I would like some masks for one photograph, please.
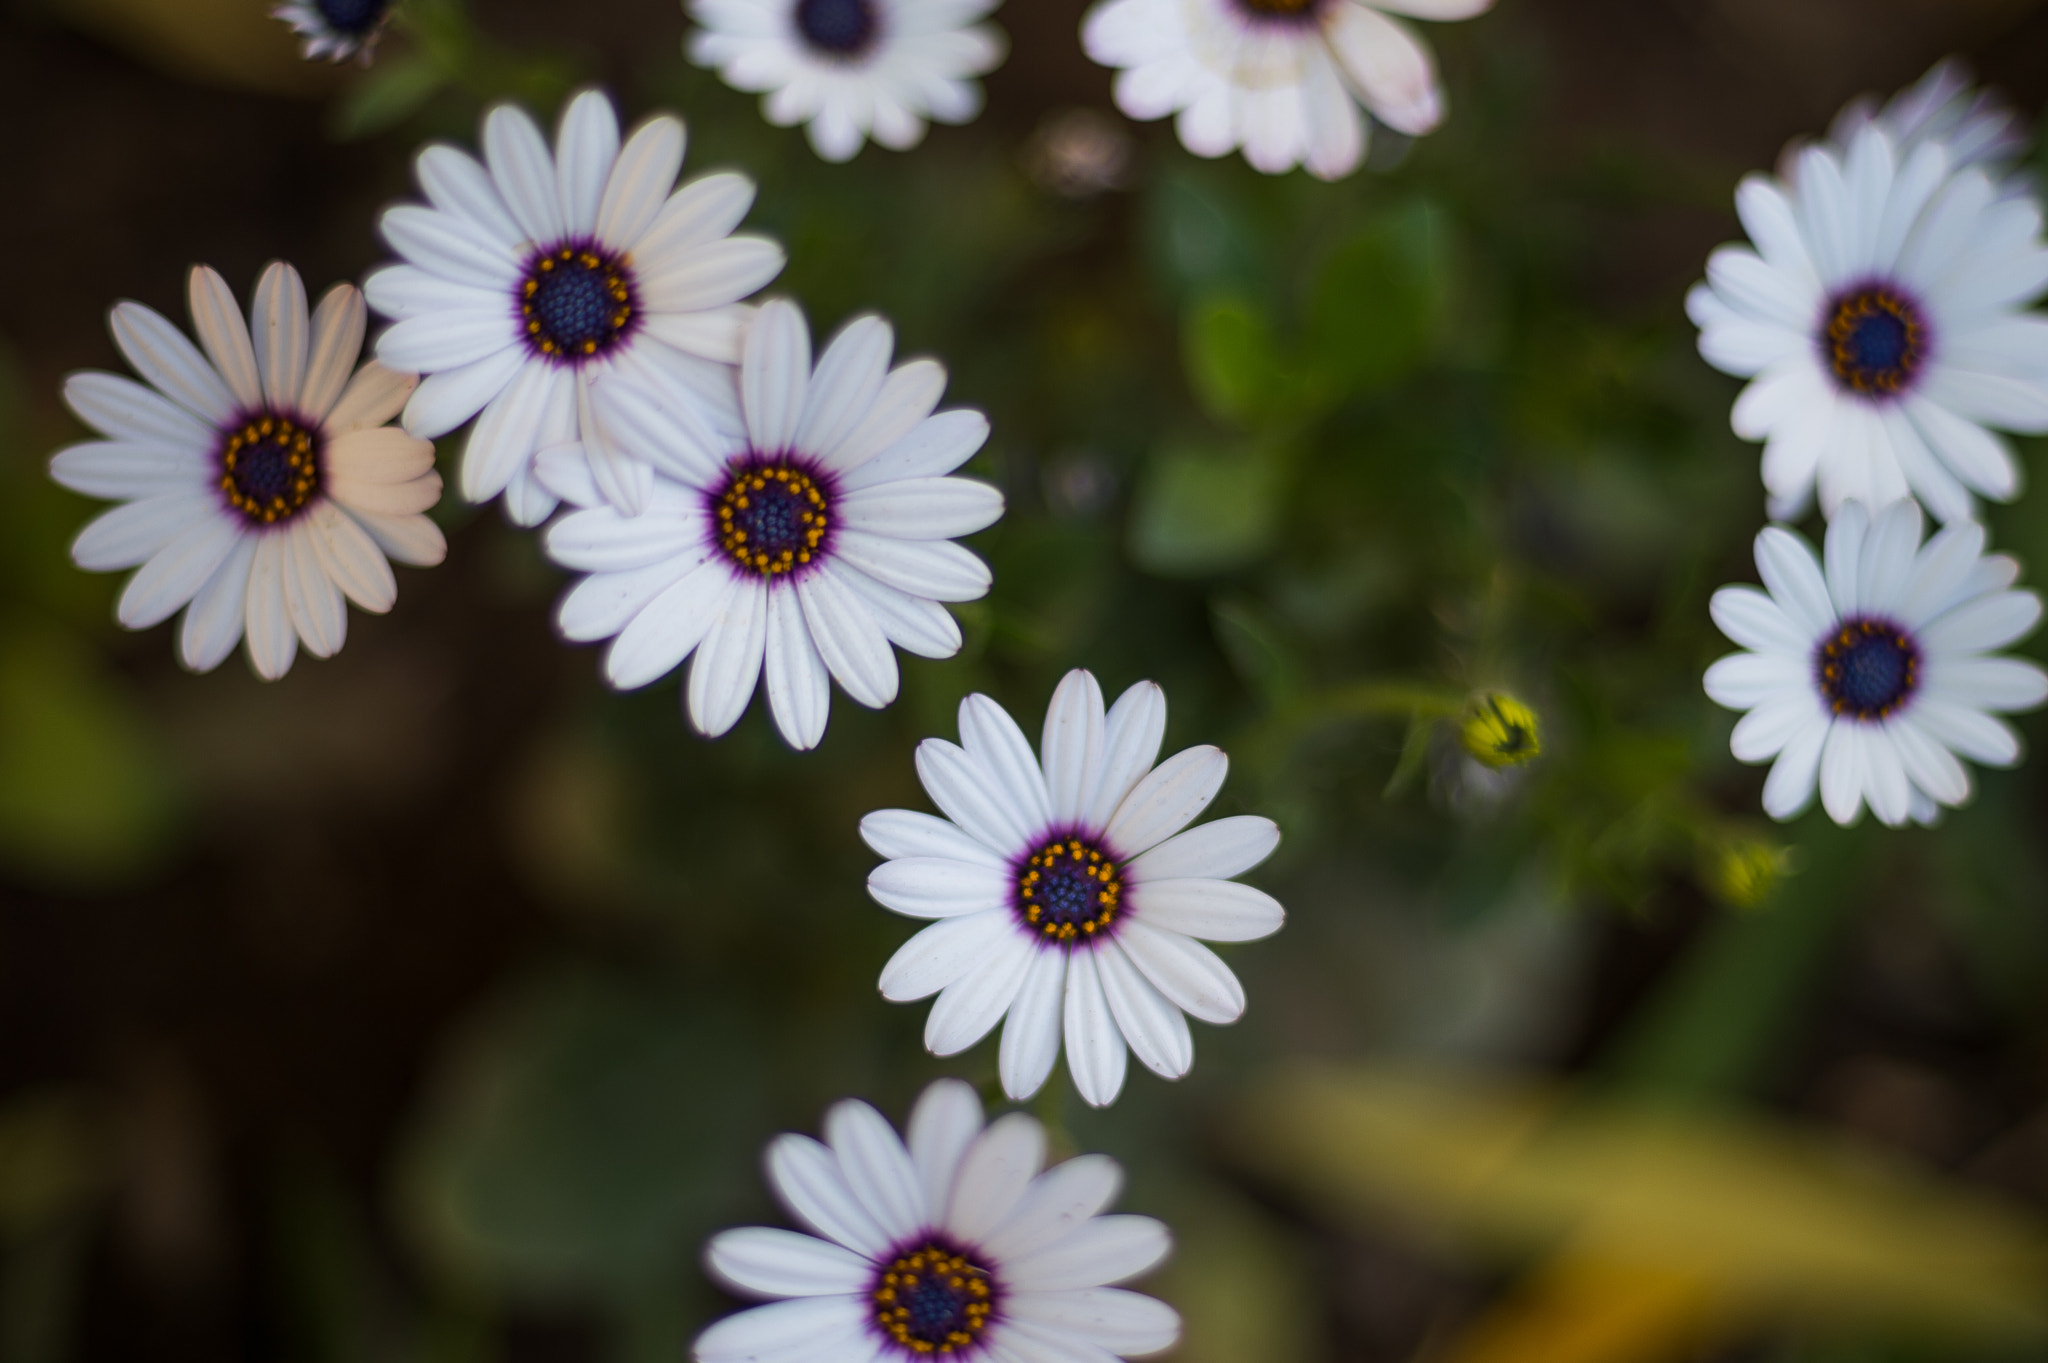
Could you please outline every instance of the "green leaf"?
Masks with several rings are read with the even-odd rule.
[[[1254,561],[1270,548],[1277,526],[1285,475],[1284,463],[1275,453],[1254,448],[1225,450],[1195,447],[1167,447],[1150,460],[1137,491],[1129,531],[1130,553],[1144,569],[1166,576],[1199,576],[1232,570]]]
[[[1309,362],[1318,383],[1342,392],[1370,389],[1398,382],[1426,358],[1441,329],[1450,279],[1447,216],[1424,200],[1412,199],[1381,214],[1334,253],[1317,277],[1309,324]]]
[[[3,625],[9,643],[0,656],[0,862],[48,882],[92,886],[117,883],[147,868],[167,846],[175,811],[170,771],[128,696],[74,636],[17,619]]]
[[[330,130],[338,140],[351,140],[365,137],[393,128],[415,113],[451,81],[445,66],[422,51],[414,51],[393,55],[383,61],[339,99],[331,112]]]
[[[584,970],[530,980],[479,1021],[434,1081],[438,1093],[416,1134],[402,1176],[417,1239],[452,1281],[500,1293],[608,1302],[686,1264],[704,1234],[734,1210],[735,1169],[748,1168],[757,1127],[757,1066],[749,1062],[751,1025],[657,990]]]
[[[1276,340],[1266,319],[1248,304],[1231,297],[1211,297],[1190,308],[1183,325],[1184,354],[1191,384],[1207,410],[1221,420],[1247,426],[1291,406],[1292,388]]]

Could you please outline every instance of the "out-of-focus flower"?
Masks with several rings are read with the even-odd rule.
[[[370,63],[374,48],[388,21],[393,8],[392,0],[288,0],[272,9],[271,16],[285,22],[304,39],[303,56],[308,60],[326,59],[338,63],[355,55],[365,66]]]
[[[969,123],[982,110],[983,93],[976,79],[1001,63],[1007,46],[1002,30],[982,22],[1001,0],[686,0],[686,8],[701,27],[689,38],[688,53],[696,64],[715,69],[732,88],[764,94],[763,115],[777,127],[806,123],[809,141],[820,157],[837,163],[853,158],[869,137],[892,150],[908,150],[923,140],[928,120],[952,124]]]
[[[397,588],[387,559],[425,567],[441,562],[446,543],[426,512],[440,496],[431,443],[383,425],[399,412],[417,381],[373,361],[356,369],[366,322],[361,295],[346,283],[332,288],[311,313],[300,276],[288,264],[272,263],[258,282],[248,322],[219,274],[195,266],[188,295],[199,347],[157,312],[132,301],[115,305],[109,320],[114,340],[146,385],[112,373],[80,372],[65,380],[64,399],[81,420],[108,438],[62,449],[51,460],[52,477],[77,492],[124,502],[86,526],[72,548],[83,569],[139,568],[119,598],[118,619],[130,629],[148,628],[185,608],[178,649],[185,665],[201,672],[217,666],[246,634],[248,658],[258,675],[273,680],[289,670],[300,642],[317,657],[331,656],[345,641],[347,599],[374,613],[387,611]]]
[[[1736,205],[1754,246],[1722,246],[1687,301],[1704,358],[1726,372],[1753,379],[1732,409],[1732,426],[1743,438],[1767,441],[1761,468],[1773,518],[1793,518],[1818,494],[1826,514],[1851,498],[1875,506],[1914,494],[1944,523],[1974,514],[1973,492],[2004,501],[2019,489],[2019,469],[1998,430],[2048,432],[2048,318],[2024,310],[2048,285],[2039,207],[2029,198],[2003,199],[1982,167],[1953,170],[1943,143],[1923,142],[1902,159],[1890,133],[1873,123],[1858,130],[1845,157],[1826,145],[1801,150],[1792,183],[1751,175],[1740,186]]]
[[[1133,149],[1131,136],[1123,125],[1097,110],[1081,108],[1056,111],[1042,122],[1026,148],[1025,167],[1035,182],[1050,192],[1072,199],[1086,199],[1129,185]]]
[[[1753,908],[1765,903],[1780,882],[1794,870],[1792,850],[1763,838],[1736,836],[1716,843],[1706,858],[1705,873],[1707,887],[1716,898],[1735,908]]]
[[[1874,97],[1862,97],[1847,104],[1831,126],[1829,138],[1840,154],[1846,155],[1860,129],[1873,123],[1888,134],[1902,159],[1924,142],[1942,142],[1954,170],[1979,164],[1995,175],[2005,175],[2026,152],[2029,138],[2024,119],[1991,91],[1975,88],[1968,66],[1957,57],[1938,62],[1915,84],[1898,93],[1880,107]]]
[[[711,1239],[705,1255],[709,1272],[735,1292],[772,1301],[713,1323],[693,1345],[696,1363],[756,1363],[770,1358],[862,1363],[947,1356],[1031,1363],[1062,1363],[1153,1354],[1177,1342],[1180,1317],[1158,1300],[1114,1287],[1156,1267],[1172,1249],[1168,1228],[1151,1217],[1103,1214],[1122,1188],[1122,1169],[1105,1155],[1081,1155],[1043,1172],[1047,1138],[1038,1120],[1015,1112],[987,1125],[972,1087],[946,1078],[926,1088],[910,1117],[907,1144],[874,1108],[857,1100],[840,1101],[827,1112],[824,1143],[796,1133],[779,1136],[768,1148],[767,1168],[774,1190],[789,1212],[815,1235],[758,1226],[727,1230]]]
[[[1146,120],[1175,115],[1181,143],[1197,155],[1216,158],[1240,147],[1253,168],[1276,175],[1301,165],[1320,178],[1337,179],[1355,170],[1366,152],[1368,129],[1358,105],[1398,132],[1417,137],[1434,129],[1444,117],[1444,97],[1429,49],[1394,13],[1441,21],[1469,18],[1491,8],[1490,0],[1117,0],[1102,0],[1084,20],[1083,43],[1093,61],[1118,69],[1116,103],[1131,118]]]
[[[675,189],[686,141],[683,123],[670,115],[648,119],[623,143],[610,99],[594,89],[577,95],[565,109],[552,155],[532,118],[515,106],[499,105],[484,118],[482,162],[450,145],[430,145],[417,156],[416,175],[429,204],[393,206],[381,217],[381,233],[405,263],[378,269],[364,285],[369,304],[396,321],[377,341],[378,356],[388,364],[427,375],[406,406],[405,427],[419,436],[438,437],[481,413],[464,452],[459,485],[466,499],[483,503],[503,493],[515,521],[535,525],[557,502],[532,476],[533,455],[550,445],[580,442],[606,501],[632,515],[647,507],[653,488],[653,454],[616,438],[610,406],[616,395],[633,394],[658,407],[690,410],[708,428],[734,434],[742,428],[730,371],[750,309],[736,302],[771,281],[785,263],[781,246],[762,237],[730,235],[753,203],[753,182],[732,172],[709,175]]]
[[[1196,939],[1237,942],[1265,937],[1281,927],[1284,911],[1270,895],[1228,880],[1265,860],[1280,840],[1273,821],[1249,815],[1225,818],[1182,832],[1221,788],[1229,763],[1214,746],[1187,749],[1154,768],[1167,711],[1163,691],[1150,681],[1132,686],[1106,715],[1096,679],[1079,669],[1064,678],[1049,707],[1039,756],[1010,716],[986,695],[969,695],[959,708],[962,745],[927,738],[916,752],[919,777],[946,819],[904,810],[876,811],[861,822],[862,837],[888,861],[869,877],[869,891],[882,905],[908,916],[941,920],[913,937],[884,968],[880,989],[891,1001],[908,1002],[939,994],[927,1021],[925,1044],[940,1056],[964,1051],[1005,1018],[999,1061],[1005,1092],[1019,1100],[1038,1092],[1065,1043],[1069,1071],[1083,1097],[1097,1107],[1114,1101],[1125,1078],[1127,1044],[1154,1072],[1175,1079],[1191,1068],[1193,1048],[1184,1012],[1215,1024],[1235,1021],[1245,1006],[1241,985],[1226,965]]]
[[[2048,672],[2022,659],[1989,655],[2030,633],[2040,617],[2041,601],[2033,592],[2009,590],[2019,571],[2011,558],[1983,555],[1984,529],[1972,522],[1954,522],[1921,548],[1922,516],[1918,504],[1903,499],[1871,517],[1860,502],[1844,502],[1827,531],[1824,566],[1804,539],[1781,527],[1766,527],[1756,541],[1756,563],[1769,594],[1742,585],[1723,588],[1712,599],[1713,618],[1725,634],[1748,650],[1716,661],[1704,676],[1707,694],[1723,706],[1750,712],[1736,725],[1731,744],[1735,757],[1753,763],[1776,760],[1764,787],[1763,806],[1774,818],[1789,819],[1805,809],[1818,785],[1826,812],[1838,823],[1852,824],[1866,801],[1883,823],[1932,822],[1941,806],[1956,806],[1970,798],[1972,781],[1959,757],[1994,766],[2010,766],[2020,759],[2019,737],[1995,714],[2029,709],[2048,698]]]
[[[705,735],[721,735],[737,721],[763,674],[771,712],[786,740],[801,750],[817,745],[827,724],[831,676],[863,706],[886,706],[899,688],[892,643],[924,657],[950,657],[963,642],[957,624],[939,602],[977,599],[991,583],[985,564],[949,539],[981,530],[1001,517],[1003,496],[987,483],[948,476],[986,442],[989,422],[972,409],[932,413],[947,379],[940,364],[921,359],[890,369],[894,332],[880,317],[858,317],[838,334],[813,369],[808,329],[796,306],[778,299],[763,306],[748,333],[739,372],[745,430],[730,437],[655,394],[632,388],[609,400],[617,435],[657,466],[645,515],[626,516],[604,500],[589,461],[564,448],[543,455],[541,476],[554,493],[580,508],[548,529],[544,544],[558,564],[590,574],[559,605],[559,627],[573,641],[613,638],[605,663],[607,679],[618,688],[645,686],[696,653],[686,690],[689,717]]]
[[[1537,715],[1528,706],[1507,693],[1495,691],[1474,697],[1461,720],[1460,735],[1465,750],[1484,765],[1494,768],[1522,765],[1541,754]]]

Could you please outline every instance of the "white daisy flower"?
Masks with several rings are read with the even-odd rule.
[[[1078,1091],[1093,1106],[1108,1105],[1122,1089],[1127,1045],[1155,1073],[1177,1079],[1192,1065],[1193,1047],[1184,1013],[1218,1025],[1238,1019],[1246,1003],[1230,968],[1195,938],[1236,943],[1265,937],[1280,928],[1285,914],[1271,895],[1228,880],[1262,862],[1278,844],[1279,830],[1269,819],[1237,815],[1182,832],[1220,790],[1229,763],[1215,746],[1191,747],[1154,768],[1165,725],[1165,693],[1150,681],[1129,688],[1105,717],[1101,691],[1090,673],[1076,669],[1064,678],[1049,707],[1039,757],[1009,715],[986,695],[969,695],[959,709],[962,744],[927,738],[916,751],[919,778],[947,819],[904,810],[882,810],[862,820],[862,838],[887,861],[869,876],[868,891],[882,905],[907,916],[941,920],[914,936],[888,963],[879,982],[885,998],[902,1003],[937,995],[924,1038],[933,1053],[950,1056],[976,1043],[1006,1016],[998,1061],[1005,1092],[1021,1101],[1041,1088],[1063,1046]]]
[[[1860,502],[1845,502],[1827,529],[1824,567],[1805,540],[1782,527],[1765,528],[1756,541],[1756,561],[1768,593],[1741,586],[1725,587],[1712,598],[1712,616],[1722,631],[1748,651],[1724,657],[1707,670],[1704,688],[1718,704],[1748,712],[1735,728],[1731,748],[1746,763],[1776,760],[1764,787],[1763,806],[1775,819],[1792,819],[1812,801],[1817,779],[1824,808],[1837,823],[1851,824],[1866,802],[1883,823],[1932,822],[1940,806],[1958,806],[1971,796],[1971,779],[1960,758],[2008,767],[2021,755],[2018,736],[1994,714],[2028,709],[2048,698],[2048,674],[2030,661],[1989,655],[2030,633],[2041,615],[2041,600],[2031,592],[2010,590],[2019,568],[2008,556],[1983,556],[1984,530],[1974,522],[1953,522],[1921,548],[1922,516],[1917,504],[1905,499],[1871,517]]]
[[[825,1142],[787,1133],[770,1144],[766,1168],[779,1200],[813,1235],[761,1226],[727,1230],[708,1242],[705,1261],[711,1274],[737,1293],[772,1301],[714,1322],[693,1345],[695,1363],[869,1363],[948,1356],[999,1363],[1097,1363],[1160,1352],[1178,1341],[1181,1320],[1170,1306],[1114,1285],[1147,1273],[1170,1253],[1167,1227],[1147,1216],[1102,1214],[1120,1192],[1123,1172],[1105,1155],[1081,1155],[1042,1172],[1047,1138],[1038,1120],[1016,1111],[986,1125],[974,1089],[954,1078],[927,1087],[911,1115],[907,1143],[872,1106],[849,1099],[827,1112]]]
[[[374,47],[390,17],[392,0],[289,0],[271,9],[271,17],[284,21],[303,39],[302,54],[306,60],[326,59],[338,63],[357,55],[365,66],[369,64]]]
[[[868,137],[893,150],[908,150],[923,140],[927,120],[962,125],[980,113],[984,94],[975,79],[999,66],[1007,49],[1003,33],[981,22],[1001,0],[685,0],[700,29],[692,34],[687,51],[697,65],[718,69],[724,82],[741,91],[764,93],[763,114],[772,125],[786,127],[805,122],[811,147],[825,160],[842,163],[856,155]]]
[[[722,735],[739,719],[762,674],[775,722],[792,746],[808,750],[822,739],[830,703],[828,674],[863,706],[884,707],[897,695],[898,675],[892,644],[924,657],[948,658],[962,645],[958,625],[939,602],[974,600],[987,592],[991,576],[979,558],[949,540],[987,528],[1003,514],[1003,499],[996,487],[949,475],[983,446],[990,426],[976,410],[933,412],[947,377],[938,363],[918,359],[890,370],[893,330],[878,316],[858,317],[838,334],[813,369],[808,329],[795,305],[779,300],[764,305],[749,329],[737,377],[745,429],[729,436],[697,419],[692,406],[637,387],[619,394],[607,407],[618,442],[643,451],[658,465],[644,515],[630,518],[604,502],[587,461],[564,449],[543,456],[541,477],[577,510],[548,528],[544,544],[556,563],[589,574],[564,597],[557,615],[562,633],[573,641],[613,640],[604,662],[607,679],[622,690],[647,685],[695,654],[685,694],[691,721],[706,736]]]
[[[536,525],[556,502],[531,476],[532,455],[553,444],[581,441],[606,500],[630,514],[645,508],[653,485],[648,452],[612,443],[599,430],[607,402],[592,380],[606,378],[605,395],[634,391],[657,403],[693,405],[713,429],[738,430],[729,372],[748,310],[735,304],[781,271],[784,251],[766,238],[729,235],[753,204],[754,184],[736,173],[713,174],[674,189],[684,152],[684,125],[670,115],[649,119],[621,146],[616,114],[604,93],[586,90],[566,106],[552,156],[532,118],[515,106],[498,105],[483,120],[484,161],[446,145],[429,146],[417,156],[417,178],[429,202],[385,211],[380,231],[404,262],[372,273],[364,289],[371,306],[397,321],[376,342],[384,363],[427,375],[406,407],[405,424],[415,435],[438,437],[480,413],[464,453],[459,486],[467,500],[482,502],[504,493],[515,521]]]
[[[2030,139],[2023,118],[1990,91],[1975,88],[1967,64],[1950,57],[1934,65],[1918,82],[1895,95],[1881,107],[1870,96],[1854,100],[1839,113],[1828,136],[1840,154],[1846,154],[1860,129],[1874,123],[1889,136],[1902,160],[1925,141],[1943,143],[1953,170],[1979,164],[1996,174],[2003,173],[2024,156]]]
[[[1994,431],[2048,432],[2048,318],[2023,310],[2048,284],[2039,208],[2031,199],[2002,199],[1983,168],[1951,169],[1942,143],[1925,141],[1901,161],[1891,136],[1873,123],[1858,130],[1845,157],[1826,145],[1804,148],[1791,184],[1752,174],[1737,191],[1737,209],[1754,245],[1720,247],[1687,302],[1705,359],[1726,372],[1754,379],[1733,407],[1732,426],[1743,438],[1767,441],[1761,468],[1773,518],[1795,518],[1817,492],[1828,515],[1849,498],[1877,506],[1914,494],[1944,523],[1973,514],[1973,493],[2005,501],[2017,493],[2020,475],[2008,443]]]
[[[249,660],[260,676],[274,680],[289,670],[300,642],[317,657],[331,656],[345,641],[346,599],[379,614],[393,605],[397,587],[387,559],[423,567],[441,562],[446,542],[426,513],[440,497],[431,444],[384,425],[399,412],[417,381],[373,361],[355,369],[367,321],[361,294],[347,284],[333,287],[310,314],[302,279],[289,265],[273,262],[259,280],[248,322],[219,274],[195,266],[188,291],[199,347],[160,314],[135,302],[121,302],[110,312],[112,338],[146,385],[116,374],[87,371],[66,378],[64,399],[81,420],[107,438],[61,449],[51,460],[52,477],[75,492],[125,503],[90,522],[72,546],[77,565],[97,572],[139,567],[120,597],[116,616],[129,629],[148,628],[185,608],[178,649],[185,665],[201,672],[217,666],[246,634]]]
[[[1175,114],[1182,145],[1199,156],[1220,157],[1241,146],[1249,163],[1260,172],[1278,175],[1300,165],[1327,181],[1355,171],[1367,148],[1368,126],[1357,105],[1397,132],[1417,137],[1434,129],[1444,117],[1444,100],[1432,56],[1419,37],[1393,14],[1436,20],[1463,20],[1490,9],[1490,0],[1104,0],[1084,20],[1083,43],[1093,61],[1119,69],[1113,93],[1119,107],[1133,119],[1150,120]]]

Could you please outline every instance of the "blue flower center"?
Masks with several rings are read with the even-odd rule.
[[[1897,394],[1909,384],[1925,358],[1926,327],[1916,307],[1903,296],[1885,287],[1871,287],[1847,294],[1836,302],[1827,328],[1826,347],[1833,372],[1844,388],[1868,395]]]
[[[1020,864],[1017,873],[1017,909],[1027,929],[1049,940],[1062,943],[1098,935],[1110,927],[1121,907],[1122,881],[1115,861],[1086,839],[1070,837],[1049,840]]]
[[[1235,0],[1239,7],[1247,16],[1256,20],[1304,23],[1312,21],[1321,7],[1322,0]]]
[[[232,507],[254,524],[273,524],[294,517],[318,494],[321,482],[317,443],[312,427],[274,412],[251,416],[239,429],[228,432],[220,453],[221,475],[218,485]]]
[[[882,1331],[913,1354],[950,1354],[973,1344],[986,1328],[994,1308],[992,1283],[988,1273],[972,1264],[966,1256],[941,1245],[931,1243],[897,1257],[882,1272],[870,1294],[875,1310],[875,1321]]]
[[[622,260],[588,246],[565,245],[537,257],[529,267],[520,294],[522,321],[530,343],[543,354],[571,360],[594,356],[610,348],[622,338],[634,314],[631,282]]]
[[[1817,660],[1820,688],[1833,714],[1866,721],[1882,720],[1894,713],[1917,690],[1920,650],[1909,634],[1891,622],[1875,618],[1864,617],[1845,620],[1820,644]]]
[[[873,0],[799,0],[795,14],[796,26],[803,39],[815,49],[834,57],[850,57],[860,54],[872,44],[876,35],[878,23]]]
[[[369,32],[382,22],[389,8],[389,0],[315,0],[316,7],[327,24],[339,33],[359,37]]]
[[[739,464],[725,490],[711,504],[719,545],[737,566],[759,576],[772,578],[793,572],[812,562],[821,553],[831,527],[830,495],[821,481],[786,461],[750,459]]]

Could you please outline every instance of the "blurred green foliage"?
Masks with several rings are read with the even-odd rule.
[[[627,697],[605,694],[585,653],[572,700],[508,756],[498,851],[556,916],[551,935],[428,1062],[389,1191],[419,1282],[397,1286],[328,1169],[286,1168],[273,1190],[300,1357],[488,1359],[496,1323],[523,1311],[594,1313],[618,1357],[672,1359],[719,1303],[694,1268],[702,1237],[734,1219],[778,1219],[755,1174],[763,1140],[855,1092],[897,1114],[934,1073],[961,1073],[995,1095],[993,1041],[942,1065],[921,1050],[922,1011],[879,1001],[876,972],[914,927],[867,901],[859,817],[882,806],[928,807],[910,766],[917,740],[952,733],[961,695],[989,691],[1032,730],[1060,673],[1087,665],[1112,691],[1149,676],[1170,694],[1169,748],[1218,741],[1237,763],[1215,811],[1272,814],[1286,842],[1257,878],[1290,907],[1283,934],[1226,952],[1252,998],[1241,1027],[1199,1030],[1196,1071],[1178,1087],[1137,1072],[1115,1109],[1084,1110],[1059,1076],[1038,1105],[1062,1150],[1107,1149],[1130,1167],[1128,1206],[1172,1220],[1184,1247],[1159,1288],[1188,1314],[1190,1363],[1304,1363],[1326,1355],[1335,1282],[1305,1221],[1329,1214],[1351,1234],[1387,1234],[1379,1193],[1403,1194],[1392,1223],[1428,1246],[1468,1223],[1487,1227],[1487,1272],[1527,1264],[1561,1361],[1580,1315],[1640,1304],[1620,1338],[1695,1341],[1699,1266],[1661,1276],[1662,1254],[1690,1254],[1702,1208],[1767,1223],[1785,1194],[1817,1241],[1864,1255],[1870,1274],[1713,1327],[1763,1333],[1772,1359],[1873,1358],[1897,1322],[1834,1309],[1844,1294],[1929,1310],[1939,1348],[1976,1358],[1991,1315],[2036,1344],[2039,1228],[1920,1175],[1840,1173],[1835,1147],[1739,1117],[1789,1061],[1780,1044],[1857,915],[1907,894],[1961,944],[1973,978],[2014,1019],[2035,1008],[2044,974],[2039,768],[1987,778],[1981,800],[1934,832],[1765,826],[1699,673],[1725,647],[1704,609],[1714,586],[1750,576],[1759,454],[1727,432],[1732,385],[1695,358],[1676,279],[1616,304],[1584,287],[1614,218],[1675,204],[1726,211],[1730,182],[1641,148],[1578,147],[1562,168],[1534,142],[1555,91],[1484,24],[1442,33],[1457,117],[1424,143],[1382,135],[1375,169],[1333,186],[1184,155],[1165,128],[1131,128],[1132,187],[1075,196],[1030,171],[1050,153],[998,118],[836,167],[673,51],[674,24],[620,97],[627,118],[671,106],[690,120],[689,174],[737,166],[761,185],[749,226],[784,241],[792,263],[771,291],[800,299],[820,335],[864,309],[891,317],[903,352],[936,354],[953,374],[947,402],[985,408],[995,436],[968,471],[1004,487],[1010,513],[974,543],[996,572],[990,598],[958,609],[968,644],[951,662],[904,659],[902,699],[879,715],[839,698],[821,750],[791,754],[758,711],[716,745],[686,732],[672,682]],[[19,877],[131,882],[177,856],[193,799],[152,680],[112,664],[111,583],[65,567],[65,539],[88,512],[40,476],[57,434],[26,430],[10,402],[0,530],[0,859]],[[1442,1077],[1345,1097],[1345,1126],[1300,1091],[1283,1092],[1215,1144],[1252,1080],[1284,1057],[1400,1054],[1438,1064],[1552,1063],[1581,1018],[1599,921],[1705,915],[1698,942],[1589,1057],[1585,1123],[1561,1128],[1569,1179],[1540,1168],[1512,1193],[1449,1170],[1446,1211],[1419,1176],[1462,1151],[1493,1174],[1520,1157],[1517,1099]],[[395,182],[423,137],[471,141],[484,103],[519,96],[543,112],[588,72],[576,49],[512,50],[479,33],[459,0],[409,0],[379,62],[333,101],[329,125]],[[462,529],[455,551],[488,563],[466,589],[538,615],[559,585],[525,537],[484,515]],[[1574,1256],[1573,1226],[1642,1188],[1604,1182],[1608,1159],[1664,1160],[1629,1229],[1637,1276]],[[1459,723],[1475,695],[1513,695],[1540,724],[1540,759],[1501,767],[1474,758]],[[1995,542],[2048,562],[2048,501],[2037,496],[1995,516]],[[277,733],[328,723],[311,670],[276,687]],[[1785,1265],[1720,1243],[1715,1264],[1748,1285]],[[0,1235],[20,1156],[0,1114]],[[25,1320],[0,1282],[0,1334]],[[1955,1222],[1956,1238],[1920,1240],[1913,1227]],[[1949,1268],[1989,1242],[1983,1274]]]

